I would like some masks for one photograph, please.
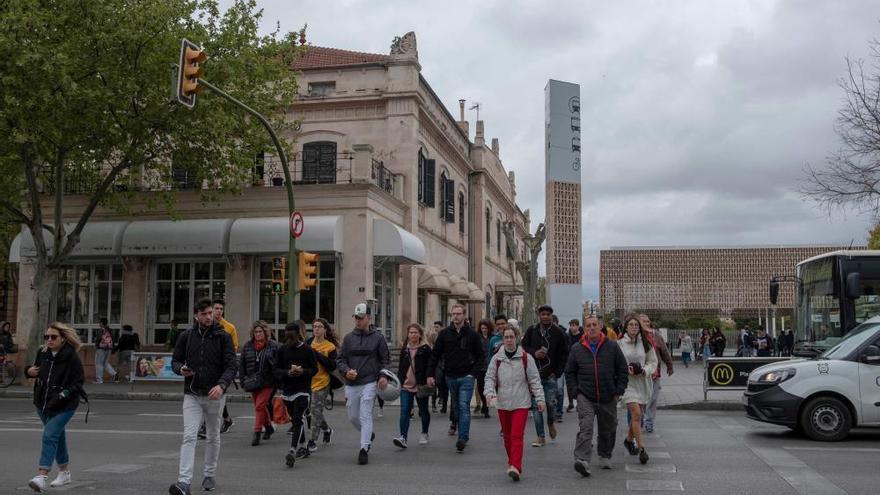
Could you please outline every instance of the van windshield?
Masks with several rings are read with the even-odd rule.
[[[821,355],[819,359],[843,359],[866,341],[874,337],[878,330],[880,330],[880,323],[861,324],[855,328],[844,337],[842,341]]]

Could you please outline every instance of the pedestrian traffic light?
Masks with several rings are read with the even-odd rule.
[[[205,75],[203,69],[199,64],[207,60],[207,54],[197,45],[183,38],[181,45],[180,56],[178,68],[177,86],[176,91],[178,101],[191,109],[195,104],[196,98],[196,94],[202,91],[203,87],[199,83],[199,79]]]
[[[299,290],[308,290],[312,287],[316,286],[317,282],[317,269],[318,255],[316,254],[302,251],[299,254],[298,262],[299,261],[298,271],[299,283]]]
[[[286,258],[281,257],[273,258],[272,267],[272,293],[276,295],[281,295],[286,294]]]

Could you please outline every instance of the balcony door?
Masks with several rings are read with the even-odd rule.
[[[328,141],[318,141],[304,144],[303,149],[303,158],[302,183],[335,183],[337,178],[337,169],[336,165],[337,149],[337,143]]]

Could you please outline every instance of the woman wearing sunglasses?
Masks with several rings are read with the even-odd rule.
[[[50,323],[44,334],[45,345],[40,348],[33,366],[27,369],[26,374],[29,378],[35,378],[34,393],[34,402],[39,417],[44,425],[41,454],[38,466],[38,473],[28,484],[35,492],[43,492],[47,487],[48,474],[51,470],[53,462],[58,464],[59,475],[49,484],[52,488],[70,484],[69,458],[65,433],[65,428],[77,409],[83,391],[84,377],[83,367],[77,353],[82,345],[75,330],[59,322]]]

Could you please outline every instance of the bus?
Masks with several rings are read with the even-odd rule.
[[[805,357],[816,356],[836,345],[849,331],[870,318],[880,314],[880,250],[845,250],[827,253],[802,261],[795,268],[796,284],[794,319],[794,355]],[[779,282],[771,282],[771,303],[775,303]]]

